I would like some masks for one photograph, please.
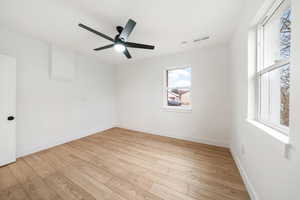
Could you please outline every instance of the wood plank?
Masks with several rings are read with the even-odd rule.
[[[150,192],[156,195],[161,197],[162,199],[167,200],[195,200],[195,199],[183,193],[176,192],[172,190],[165,186],[157,184],[154,184],[150,190]],[[209,200],[211,199],[206,199]]]
[[[25,181],[30,181],[30,179],[35,178],[38,176],[35,172],[24,160],[24,159],[21,158],[16,160],[18,161],[14,163],[8,166],[8,167],[12,173],[17,179],[20,184],[27,182]]]
[[[31,180],[24,183],[22,185],[26,192],[29,196],[31,200],[62,200],[58,194],[54,191],[47,185],[45,183],[40,177],[36,177],[32,179]]]
[[[129,152],[124,151],[118,148],[113,149],[112,145],[109,145],[109,147],[102,143],[102,144],[97,146],[94,144],[89,143],[89,148],[93,148],[96,153],[97,153],[100,147],[101,149],[103,145],[106,146],[104,148],[107,148],[109,152],[118,157],[121,159],[126,160],[137,166],[150,170],[155,172],[168,174],[170,171],[170,166],[161,166],[157,164],[152,162],[153,164],[144,161],[148,157],[146,156],[136,156],[138,155],[131,156]],[[210,176],[205,173],[193,174],[189,174],[187,173],[183,177],[182,173],[177,175],[179,179],[185,178],[188,182],[195,184],[198,182],[208,184],[206,183],[220,185],[220,184],[225,186],[223,187],[231,187],[238,190],[243,190],[244,188],[243,184],[240,178],[237,182],[235,179],[225,179],[221,176]],[[172,176],[176,176],[176,174],[177,173],[173,173]],[[113,152],[117,152],[117,154],[115,153]],[[95,147],[92,146],[95,145]]]
[[[106,186],[97,180],[75,169],[70,169],[72,170],[66,170],[62,172],[63,174],[75,183],[91,194],[95,199],[104,200],[125,200],[121,196],[111,190]]]
[[[1,192],[0,193],[0,200],[30,200],[29,198],[23,189],[20,185],[16,185],[14,186],[13,186]]]
[[[44,178],[44,180],[50,188],[52,188],[58,194],[63,198],[61,199],[70,200],[94,200],[96,199],[92,196],[82,188],[74,183],[63,175],[64,174],[58,173],[56,173]]]
[[[119,194],[129,200],[131,199],[144,200],[163,200],[163,199],[156,195],[147,191],[136,185],[134,185],[127,181],[123,179],[119,178],[116,177],[109,181],[106,185],[111,189]]]
[[[56,170],[52,167],[40,157],[38,155],[42,153],[40,152],[38,153],[37,153],[27,156],[23,158],[28,165],[32,167],[37,174],[42,177],[47,177],[45,176],[51,175],[51,174],[56,172]]]
[[[18,183],[17,179],[13,175],[9,169],[8,166],[3,166],[5,167],[0,167],[0,191],[2,191],[9,188],[10,187],[17,185]]]
[[[80,199],[95,200],[130,200],[134,199],[175,200],[179,199],[190,200],[246,200],[250,199],[237,168],[228,149],[171,138],[117,128],[113,128],[84,138],[61,145],[18,159],[16,163],[0,168],[0,199],[27,200],[75,200]]]

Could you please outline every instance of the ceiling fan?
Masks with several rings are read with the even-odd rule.
[[[118,52],[122,52],[128,59],[132,58],[127,48],[136,48],[153,50],[155,47],[151,45],[128,42],[128,39],[136,24],[135,20],[129,19],[124,29],[122,26],[117,26],[116,28],[118,32],[118,33],[114,38],[114,39],[89,27],[85,25],[80,23],[79,25],[80,27],[89,31],[95,34],[112,42],[114,43],[102,47],[96,48],[93,50],[98,51],[114,47],[114,49]]]

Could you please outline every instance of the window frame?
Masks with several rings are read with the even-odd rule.
[[[287,65],[287,64],[291,65],[290,58],[287,59],[275,60],[275,63],[269,66],[264,66],[264,27],[282,6],[291,6],[291,0],[276,0],[268,11],[257,25],[256,32],[256,69],[255,73],[256,85],[256,120],[260,123],[278,131],[287,137],[289,134],[289,128],[283,125],[271,123],[270,121],[263,120],[261,117],[261,78],[264,74],[269,73],[277,69],[279,69]],[[270,98],[270,90],[268,89],[269,93],[268,95]],[[269,88],[269,83],[268,86]]]
[[[184,66],[180,66],[166,67],[163,71],[163,108],[168,111],[173,111],[186,112],[190,112],[192,111],[192,69],[191,65],[182,65]],[[168,87],[168,80],[167,75],[168,77],[168,71],[180,69],[185,69],[187,68],[191,68],[191,85],[188,87]],[[169,106],[168,103],[168,89],[188,89],[186,88],[190,89],[190,99],[191,105],[189,106],[181,107],[183,106]]]

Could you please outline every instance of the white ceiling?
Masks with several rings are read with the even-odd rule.
[[[224,43],[228,41],[237,25],[239,16],[240,15],[244,0],[126,0],[18,0],[0,0],[0,24],[11,29],[25,33],[36,38],[72,49],[85,54],[89,54],[101,59],[104,63],[117,64],[129,62],[122,54],[118,54],[112,49],[105,50],[100,52],[94,52],[92,49],[111,43],[110,42],[78,27],[77,24],[80,22],[96,29],[112,37],[116,35],[115,27],[118,25],[124,26],[128,19],[132,18],[138,23],[128,41],[150,44],[154,44],[157,48],[153,51],[136,49],[130,49],[134,61],[135,60],[153,56],[173,53],[205,45],[213,45],[219,43]],[[195,39],[210,35],[210,40],[197,43],[191,42]],[[180,44],[183,41],[189,41],[184,45]]]

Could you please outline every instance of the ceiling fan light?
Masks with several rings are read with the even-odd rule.
[[[124,52],[126,48],[125,47],[123,44],[116,44],[115,43],[114,48],[117,52]]]

